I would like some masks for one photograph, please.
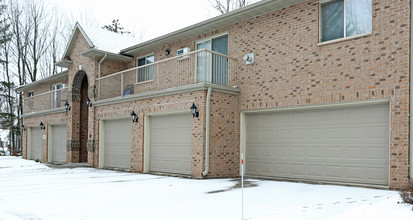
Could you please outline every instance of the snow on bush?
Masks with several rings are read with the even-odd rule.
[[[406,188],[406,189],[401,190],[400,195],[403,201],[403,203],[413,204],[413,183],[412,183],[407,187]]]

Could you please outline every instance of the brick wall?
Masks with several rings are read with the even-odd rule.
[[[239,65],[238,75],[240,92],[239,99],[240,111],[248,110],[349,102],[388,98],[391,104],[391,112],[390,127],[391,131],[390,146],[391,178],[390,182],[392,188],[397,188],[407,185],[408,178],[409,90],[409,53],[410,3],[406,1],[373,0],[373,23],[371,35],[354,39],[323,45],[318,45],[319,7],[316,0],[310,0],[297,5],[238,23],[230,27],[229,36],[230,53],[240,60],[247,53],[254,52],[256,63],[252,65]]]
[[[144,133],[144,118],[145,114],[165,112],[163,113],[182,111],[188,111],[193,102],[195,102],[200,112],[200,117],[193,119],[192,128],[192,133],[193,137],[192,142],[192,176],[197,177],[201,177],[201,174],[204,168],[204,148],[205,138],[204,134],[205,128],[205,107],[206,91],[200,91],[196,92],[192,92],[166,96],[123,103],[96,107],[96,119],[106,119],[124,117],[129,117],[132,110],[136,113],[139,118],[139,122],[132,124],[131,151],[131,169],[135,172],[143,172],[143,165],[144,145],[143,141]],[[99,120],[95,120],[95,127],[98,128],[99,124]],[[97,146],[99,146],[99,141],[98,134],[96,134]],[[98,152],[94,152],[96,153],[95,159],[98,160]]]
[[[23,146],[22,148],[23,158],[27,158],[27,136],[29,127],[39,127],[40,121],[41,123],[42,121],[46,128],[45,130],[42,130],[42,135],[46,135],[46,139],[42,139],[42,155],[41,162],[46,163],[48,160],[48,133],[49,125],[60,124],[65,123],[67,122],[68,116],[64,113],[58,113],[56,114],[52,114],[41,116],[32,117],[28,117],[24,118],[24,123],[26,130],[25,132],[24,130]]]
[[[108,61],[103,61],[102,74],[109,74],[128,68],[135,67],[137,58],[154,52],[156,61],[175,56],[178,48],[189,47],[193,51],[198,40],[228,31],[229,55],[239,60],[237,72],[237,85],[241,92],[237,95],[232,95],[214,92],[211,98],[210,177],[235,176],[239,173],[238,163],[239,155],[239,111],[270,109],[276,108],[352,102],[361,102],[378,99],[386,99],[390,101],[390,182],[392,188],[400,188],[408,183],[409,109],[409,59],[410,1],[373,0],[373,25],[371,34],[358,38],[320,45],[318,41],[319,37],[319,5],[317,0],[310,0],[293,6],[250,19],[188,39],[150,51],[146,51],[135,57],[133,61],[125,64]],[[89,111],[89,134],[98,147],[98,138],[99,118],[128,117],[133,109],[140,119],[139,123],[132,125],[132,171],[143,172],[143,153],[144,115],[157,112],[167,112],[187,110],[194,101],[200,111],[200,117],[193,120],[192,159],[192,175],[199,178],[204,169],[205,123],[205,107],[206,91],[194,92],[97,107],[92,107]],[[83,37],[79,35],[71,56],[73,64],[69,69],[69,88],[71,92],[73,79],[81,64],[87,74],[89,85],[89,94],[93,94],[97,70],[97,59],[89,59],[79,54],[89,47]],[[120,82],[120,77],[102,87],[110,94],[120,94],[120,86],[112,86]],[[255,53],[255,64],[246,66],[242,59],[244,55],[251,52]],[[98,166],[98,151],[89,151],[89,163]],[[76,127],[78,112],[72,111],[68,118],[69,126]],[[79,135],[70,127],[68,140],[79,140]],[[135,91],[150,91],[151,85],[135,85]],[[171,49],[171,55],[165,56],[165,49]],[[75,108],[80,103],[72,103]]]

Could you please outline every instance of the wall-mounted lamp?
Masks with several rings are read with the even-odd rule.
[[[68,102],[66,100],[65,107],[66,114],[67,116],[67,112],[71,110],[71,107],[70,107]]]
[[[168,49],[166,51],[165,49],[165,54],[166,56],[170,55],[171,51],[172,50]]]
[[[134,111],[132,111],[131,115],[130,115],[132,119],[132,121],[133,123],[138,122],[139,119]]]
[[[90,97],[87,97],[86,102],[87,107],[92,107],[92,104],[89,98]]]
[[[25,132],[25,127],[22,123],[21,126],[21,130],[22,134],[24,130]]]
[[[193,103],[191,107],[190,108],[191,112],[193,116],[193,118],[198,117],[199,117],[199,111],[198,113],[197,108],[194,103]]]
[[[40,129],[43,130],[45,129],[45,124],[44,126],[43,122],[40,122]]]

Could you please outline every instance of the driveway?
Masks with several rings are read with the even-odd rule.
[[[100,219],[237,219],[241,219],[241,191],[238,179],[218,179],[198,180],[105,170],[85,167],[73,168],[57,168],[19,158],[2,156],[0,160],[0,219]],[[412,205],[398,204],[400,198],[397,191],[381,190],[351,187],[324,185],[317,185],[248,179],[244,191],[244,219],[380,219],[413,219]]]

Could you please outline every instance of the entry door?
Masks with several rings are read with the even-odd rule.
[[[197,82],[211,82],[216,84],[227,85],[228,74],[228,62],[227,57],[215,54],[211,54],[211,52],[205,51],[197,54]],[[197,50],[206,49],[219,53],[226,55],[228,55],[228,36],[224,35],[213,39],[204,41],[197,44]]]

